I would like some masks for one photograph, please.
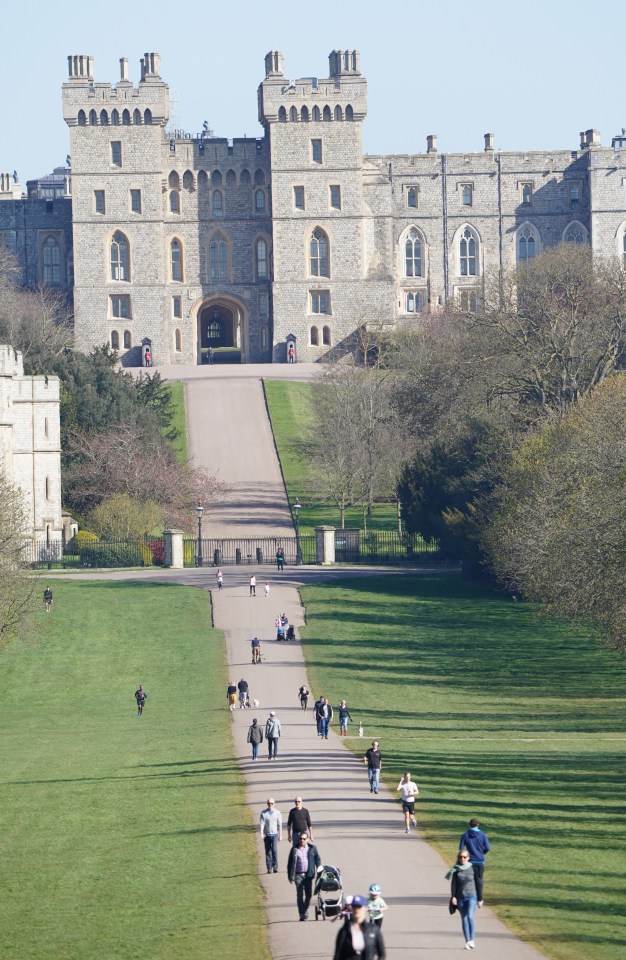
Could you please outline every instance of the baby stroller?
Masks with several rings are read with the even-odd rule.
[[[296,639],[295,630],[293,625],[289,625],[286,635],[286,640],[289,641],[295,641]]]
[[[321,916],[324,920],[328,917],[338,917],[343,908],[343,894],[340,870],[332,865],[324,865],[318,874],[316,879],[314,891],[318,898],[315,908],[316,921]]]

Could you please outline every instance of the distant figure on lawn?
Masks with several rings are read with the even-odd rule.
[[[50,587],[48,585],[44,591],[43,596],[44,604],[44,608],[46,613],[50,612],[52,606],[53,600],[53,593]]]
[[[147,697],[147,693],[144,689],[143,685],[140,685],[138,689],[136,690],[134,695],[136,700],[137,706],[137,716],[142,716],[145,703]]]
[[[475,877],[478,908],[483,906],[483,882],[486,854],[491,850],[487,835],[480,828],[480,824],[478,818],[472,818],[469,823],[469,829],[460,837],[459,850],[467,849]]]

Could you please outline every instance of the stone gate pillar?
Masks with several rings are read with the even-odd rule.
[[[164,546],[164,566],[174,569],[182,569],[184,566],[183,543],[183,531],[177,530],[169,530],[163,532]]]
[[[316,563],[323,565],[335,564],[335,527],[329,526],[320,526],[315,528],[316,542]]]

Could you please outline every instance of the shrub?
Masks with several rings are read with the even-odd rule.
[[[160,539],[156,540],[150,541],[149,545],[152,555],[152,564],[157,565],[163,565],[164,561],[164,541]]]
[[[101,542],[83,548],[80,552],[80,560],[81,566],[103,568],[144,566],[145,562],[142,553],[142,544],[105,542]]]
[[[95,534],[86,530],[80,530],[66,543],[64,552],[67,554],[79,554],[82,548],[93,544],[99,542],[99,537]]]

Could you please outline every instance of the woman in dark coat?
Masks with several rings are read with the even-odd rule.
[[[351,908],[351,915],[347,917],[337,936],[333,960],[385,960],[385,947],[380,927],[368,921],[367,898],[360,896],[355,896],[352,901]]]
[[[477,905],[477,894],[473,868],[470,862],[468,850],[464,849],[459,852],[456,863],[446,875],[451,881],[451,904],[457,907],[461,917],[462,927],[466,942],[466,949],[473,949],[475,945],[474,940],[474,917]]]

